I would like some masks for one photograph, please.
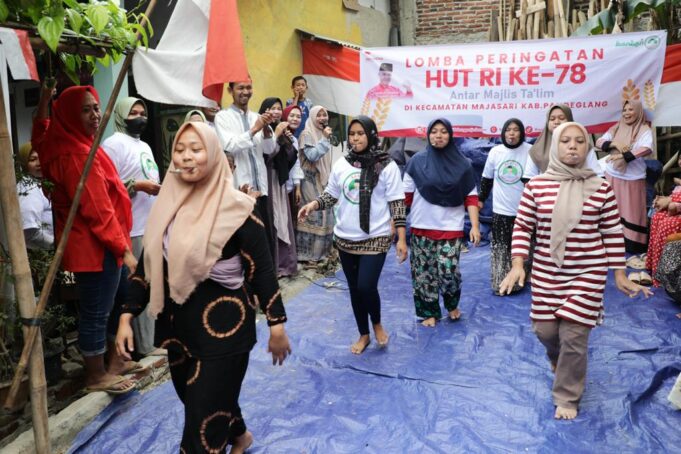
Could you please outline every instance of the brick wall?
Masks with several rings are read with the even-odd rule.
[[[499,0],[416,0],[415,42],[420,44],[433,43],[477,41],[485,40],[490,24],[490,15],[492,10],[499,10]],[[571,2],[571,8],[581,8],[585,13],[588,6],[589,0],[577,0]],[[506,0],[507,14],[512,1]],[[516,0],[513,9],[518,9],[520,2]]]

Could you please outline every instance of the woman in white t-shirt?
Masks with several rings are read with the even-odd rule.
[[[380,296],[378,290],[378,280],[392,242],[391,225],[392,219],[399,238],[396,246],[398,261],[403,262],[407,257],[405,204],[401,178],[399,169],[386,152],[379,150],[378,131],[374,121],[364,115],[351,120],[348,131],[349,152],[345,159],[340,159],[333,164],[327,186],[319,197],[301,208],[298,217],[303,220],[313,211],[327,209],[337,204],[337,217],[334,229],[334,243],[339,252],[341,263],[348,282],[353,310],[360,337],[351,347],[351,353],[361,354],[370,343],[369,320],[372,324],[377,343],[382,347],[387,345],[389,336],[381,324]]]
[[[50,202],[43,193],[41,184],[42,174],[38,154],[32,147],[30,141],[20,147],[17,157],[23,171],[27,173],[27,178],[17,184],[17,191],[19,195],[19,201],[23,227],[26,244],[29,249],[47,249],[52,247],[54,243],[53,216]]]
[[[411,231],[411,265],[414,301],[417,315],[425,326],[433,327],[441,316],[439,297],[441,293],[450,319],[457,320],[461,317],[459,306],[461,291],[461,274],[459,270],[460,249],[464,243],[464,221],[467,210],[472,226],[469,237],[476,246],[480,241],[478,201],[475,178],[471,164],[458,150],[454,142],[452,126],[448,120],[441,118],[431,122],[427,130],[428,145],[426,149],[415,154],[407,165],[404,176],[404,187],[407,205],[411,207],[410,217]]]
[[[646,190],[645,184],[646,170],[645,156],[651,155],[653,149],[653,134],[646,118],[640,101],[629,100],[624,102],[621,119],[602,136],[595,144],[602,150],[611,153],[605,159],[606,166],[605,173],[606,178],[613,188],[624,228],[625,246],[627,252],[634,253],[646,252],[647,236]]]
[[[502,144],[496,146],[490,150],[482,175],[478,206],[481,208],[491,192],[493,196],[493,206],[491,252],[491,283],[493,292],[499,296],[499,286],[512,267],[511,252],[512,233],[516,215],[524,187],[521,180],[528,160],[528,155],[531,145],[525,142],[525,127],[519,119],[511,118],[503,125],[501,133]],[[513,290],[518,291],[522,287],[516,286]]]
[[[525,183],[533,177],[541,174],[545,172],[547,168],[549,160],[549,154],[553,131],[561,124],[569,121],[573,122],[574,120],[571,108],[563,104],[553,104],[547,112],[547,120],[544,128],[539,136],[530,149],[529,156],[524,172],[523,179]],[[592,169],[598,176],[603,176],[603,172],[595,152],[592,148],[588,153],[586,163],[587,167]]]

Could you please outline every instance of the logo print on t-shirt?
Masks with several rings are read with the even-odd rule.
[[[514,184],[520,181],[523,174],[523,166],[517,161],[511,159],[502,162],[499,166],[497,172],[497,178],[503,183],[510,185]]]
[[[360,179],[361,172],[357,171],[349,174],[344,180],[342,186],[343,195],[348,202],[355,205],[359,205]]]
[[[156,164],[152,155],[145,151],[140,154],[140,162],[143,174],[148,179],[154,181],[158,183],[160,182],[159,172],[157,164]]]

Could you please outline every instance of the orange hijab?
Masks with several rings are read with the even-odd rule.
[[[185,183],[176,174],[168,173],[152,208],[143,241],[144,249],[144,263],[146,278],[150,285],[150,301],[148,312],[153,319],[163,310],[164,302],[163,238],[168,226],[173,223],[167,252],[169,296],[177,304],[183,304],[199,283],[207,279],[212,268],[221,256],[223,247],[254,210],[255,200],[234,188],[232,174],[215,132],[209,125],[199,122],[190,122],[182,125],[176,135],[172,151],[184,131],[192,127],[199,136],[208,154],[208,173],[201,181],[194,183]],[[170,170],[175,169],[171,162]]]

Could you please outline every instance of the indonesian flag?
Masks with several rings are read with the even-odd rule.
[[[664,66],[658,98],[658,103],[655,109],[655,116],[653,124],[658,127],[681,126],[681,44],[675,44],[677,45],[667,46]]]
[[[361,110],[359,50],[348,47],[319,40],[302,39],[301,43],[303,58],[303,74],[308,83],[308,91],[307,95],[315,105],[321,105],[331,111],[348,116],[357,116]]]
[[[35,57],[29,40],[27,31],[4,28],[0,28],[0,87],[4,94],[4,106],[6,113],[7,129],[11,135],[12,128],[10,126],[10,104],[8,66],[14,80],[31,80],[39,82],[39,76],[37,70]]]
[[[221,101],[224,84],[233,81],[240,81],[249,79],[241,32],[236,0],[179,0],[156,49],[138,49],[133,59],[133,73],[137,90],[143,97],[160,103],[210,107]]]
[[[10,69],[12,76],[15,80],[33,80],[39,83],[39,76],[37,70],[35,57],[28,37],[28,32],[24,30],[18,30],[6,28],[0,28],[0,42],[3,50],[5,62]]]

